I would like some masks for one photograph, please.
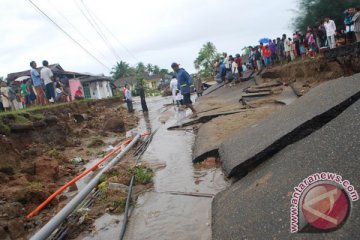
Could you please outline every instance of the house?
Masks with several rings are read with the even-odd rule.
[[[157,88],[162,80],[162,76],[159,74],[155,74],[153,75],[148,75],[141,77],[143,78],[147,88],[152,89],[157,89]],[[114,86],[115,84],[116,88],[121,88],[125,86],[127,83],[130,87],[130,89],[135,89],[136,86],[138,81],[137,82],[137,77],[133,76],[129,76],[131,77],[126,77],[118,79],[114,81]]]
[[[86,76],[84,77],[69,79],[69,83],[71,95],[74,96],[74,95],[80,85],[83,89],[84,97],[87,99],[101,99],[110,97],[114,96],[111,85],[112,81],[113,80],[109,77],[101,76]]]
[[[54,75],[55,79],[59,79],[62,83],[70,88],[70,92],[73,97],[75,93],[79,86],[81,86],[84,92],[85,98],[92,99],[100,99],[114,96],[113,95],[112,87],[112,78],[103,76],[98,76],[86,73],[79,73],[70,71],[66,71],[58,64],[52,64],[48,66],[52,71]],[[30,70],[27,70],[19,72],[7,74],[8,81],[11,82],[22,77],[24,79],[30,76]],[[41,67],[37,68],[38,73],[43,68]]]
[[[59,77],[60,79],[65,77],[69,79],[71,78],[75,78],[80,77],[90,76],[90,74],[80,73],[68,71],[66,71],[62,68],[60,64],[52,64],[48,66],[52,71],[55,77]],[[14,81],[20,77],[23,77],[30,76],[30,70],[31,69],[19,72],[11,73],[7,75],[7,80],[10,82]],[[39,73],[42,68],[43,67],[38,67],[37,70]]]
[[[148,88],[151,89],[157,89],[162,80],[163,76],[159,74],[155,74],[153,75],[149,75],[144,77],[145,82]]]
[[[118,79],[114,81],[113,82],[114,86],[118,89],[119,89],[123,88],[127,83],[130,87],[130,89],[135,89],[137,82],[136,78],[133,76],[129,76],[131,77],[126,77]]]

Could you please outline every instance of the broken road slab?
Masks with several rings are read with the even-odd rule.
[[[207,95],[211,93],[224,86],[224,82],[220,83],[217,83],[213,85],[204,91],[202,95],[205,96],[203,95]]]
[[[342,176],[342,180],[348,180],[358,193],[360,189],[360,179],[358,175],[360,168],[360,99],[334,119],[317,131],[297,142],[283,149],[263,164],[224,191],[217,194],[214,199],[212,207],[212,235],[214,240],[221,239],[358,239],[360,232],[360,202],[355,202],[351,204],[350,214],[341,228],[335,231],[326,233],[308,233],[290,234],[290,214],[291,200],[294,189],[306,178],[314,173],[328,172],[335,173]]]
[[[218,112],[207,114],[205,114],[194,119],[187,119],[168,128],[168,130],[172,130],[180,128],[189,126],[200,123],[204,123],[209,121],[214,118],[216,118],[220,116],[224,116],[248,111],[250,110],[239,109],[241,110],[237,110],[228,112]]]
[[[271,115],[256,125],[240,131],[222,143],[219,149],[220,158],[225,172],[228,177],[237,176],[242,176],[274,154],[288,145],[293,143],[311,133],[325,124],[339,114],[358,99],[360,98],[360,73],[349,77],[341,78],[327,82],[311,90],[307,95],[300,98],[276,113]]]

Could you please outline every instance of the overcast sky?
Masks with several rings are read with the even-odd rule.
[[[34,59],[40,66],[43,59],[47,59],[51,63],[60,63],[64,70],[108,75],[110,71],[107,68],[112,68],[116,62],[122,60],[134,65],[140,61],[159,65],[160,67],[169,69],[172,62],[178,62],[190,72],[195,72],[193,63],[201,46],[209,40],[214,43],[218,51],[233,54],[240,53],[244,46],[255,45],[260,38],[267,37],[274,38],[284,33],[291,34],[291,21],[296,4],[296,0],[279,0],[275,1],[253,0],[180,0],[176,1],[164,0],[57,0],[31,0],[38,6],[75,39],[102,62],[106,68],[88,55],[35,9],[27,0],[1,0],[0,29],[2,34],[0,48],[0,76],[5,76],[9,73],[29,69],[29,62]],[[80,8],[86,14],[85,5],[106,27],[98,21],[100,27],[115,52],[111,51],[82,14]]]

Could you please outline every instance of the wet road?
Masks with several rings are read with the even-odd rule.
[[[172,106],[165,107],[164,104],[172,102],[170,98],[150,98],[147,103],[150,111],[148,115],[138,114],[141,118],[137,131],[153,130],[159,128],[147,150],[139,161],[143,163],[162,167],[155,173],[153,190],[140,196],[131,214],[126,232],[125,239],[211,239],[211,196],[224,189],[227,185],[220,169],[215,168],[198,170],[193,167],[191,155],[195,136],[192,132],[184,131],[168,131],[167,128],[185,117],[185,111],[179,111]],[[118,239],[123,217],[106,215],[95,222],[97,233],[82,239]],[[135,108],[139,109],[139,105],[135,103]]]

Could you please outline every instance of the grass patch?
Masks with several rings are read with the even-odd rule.
[[[40,121],[45,119],[45,118],[44,114],[40,113],[35,113],[31,115],[31,119],[32,119],[36,121]]]
[[[142,184],[144,185],[152,182],[152,181],[154,174],[152,170],[148,168],[141,166],[137,166],[129,170],[131,173],[135,175],[135,184]]]
[[[108,179],[108,177],[106,173],[105,173],[101,175],[99,179],[99,184],[100,184],[104,182]]]
[[[18,114],[16,114],[14,115],[15,119],[15,123],[23,124],[27,124],[32,122],[27,118],[25,116]]]
[[[11,131],[10,127],[2,122],[1,118],[0,121],[0,134],[9,135]]]
[[[59,159],[61,155],[60,151],[58,151],[58,150],[54,148],[55,149],[50,150],[49,155],[51,157],[55,159]]]
[[[38,190],[43,188],[43,182],[40,180],[35,180],[30,182],[29,182],[24,186],[28,189],[31,189]]]
[[[126,199],[124,198],[119,198],[117,199],[116,199],[112,202],[113,212],[118,214],[124,212],[126,204]]]

